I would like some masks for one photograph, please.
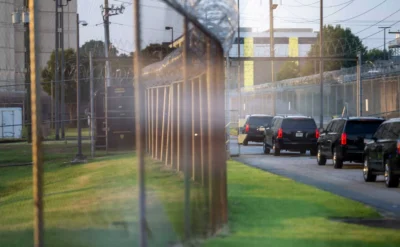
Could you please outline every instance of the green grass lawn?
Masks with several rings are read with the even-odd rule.
[[[340,246],[352,247],[359,246],[400,246],[400,235],[398,230],[382,229],[348,224],[330,221],[327,217],[380,217],[376,211],[362,204],[314,188],[309,186],[300,184],[288,179],[253,168],[248,167],[236,162],[229,162],[228,177],[229,217],[230,234],[226,237],[215,238],[205,242],[204,246],[210,247],[215,246],[294,246],[298,247],[327,246],[335,247]]]
[[[128,154],[97,159],[93,162],[81,165],[68,166],[62,165],[62,161],[48,162],[45,166],[45,241],[47,246],[80,246],[84,247],[99,246],[136,246],[138,239],[138,224],[137,175],[136,162],[133,154]],[[152,233],[149,237],[150,246],[167,246],[171,243],[179,241],[183,232],[183,182],[180,176],[150,160],[146,164],[147,178],[147,207],[148,227]],[[33,212],[31,167],[0,168],[0,246],[32,246],[32,222]],[[199,185],[192,185],[193,208],[200,202],[203,190]]]
[[[203,242],[203,246],[372,246],[398,246],[400,242],[398,230],[380,229],[329,221],[327,217],[380,217],[376,211],[359,203],[256,169],[231,161],[228,165],[229,234],[224,237],[217,237]],[[65,165],[63,159],[55,155],[56,159],[52,160],[48,159],[45,166],[45,246],[75,247],[110,246],[137,246],[138,238],[138,229],[137,172],[134,153],[100,158],[83,165]],[[182,176],[165,168],[155,161],[146,160],[147,209],[148,226],[151,231],[150,246],[167,246],[181,240],[183,229],[183,200],[184,196]],[[0,246],[32,246],[32,224],[33,212],[31,167],[0,168]],[[197,223],[192,227],[200,233],[205,223],[204,210],[204,191],[198,184],[192,184],[192,219]]]

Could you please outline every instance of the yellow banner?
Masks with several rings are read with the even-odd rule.
[[[297,37],[290,37],[289,40],[289,57],[297,57],[299,56],[299,52],[298,39]],[[298,64],[298,61],[295,62]]]
[[[254,84],[254,62],[252,61],[245,61],[244,64],[244,87],[252,87]],[[254,55],[254,39],[250,37],[251,38],[245,38],[244,41],[244,57],[253,57]]]

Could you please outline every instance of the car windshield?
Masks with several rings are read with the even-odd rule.
[[[261,126],[266,126],[271,123],[272,117],[250,117],[249,119],[249,123],[250,125]]]
[[[373,135],[376,131],[380,125],[383,121],[348,121],[346,125],[346,127],[345,132],[348,134],[366,134]]]
[[[314,120],[312,119],[306,118],[304,119],[301,118],[297,119],[284,119],[282,124],[282,128],[285,129],[291,129],[295,128],[304,129],[316,129],[316,125]]]

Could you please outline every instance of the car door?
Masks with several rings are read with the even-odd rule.
[[[265,142],[267,145],[272,147],[272,142],[273,128],[276,123],[278,119],[277,118],[273,118],[269,127],[267,129],[266,127],[265,134]]]
[[[318,141],[319,144],[318,144],[320,147],[323,155],[327,155],[326,154],[327,147],[326,149],[327,141],[327,136],[328,138],[327,134],[330,129],[332,125],[332,120],[327,126],[325,130],[321,133],[320,132],[320,137]]]
[[[374,135],[373,137],[374,139],[375,140],[367,144],[367,149],[368,153],[369,163],[371,167],[375,167],[376,166],[377,158],[377,140],[382,138],[382,132],[383,134],[385,127],[386,129],[386,124],[382,124],[378,129]]]
[[[325,149],[324,151],[326,156],[328,157],[332,156],[332,145],[334,144],[333,142],[336,134],[336,130],[338,125],[338,121],[337,120],[333,120],[331,125],[329,129],[327,131],[325,145]]]
[[[381,126],[382,130],[376,141],[373,146],[373,160],[371,166],[375,168],[380,169],[380,171],[383,166],[384,154],[384,144],[390,140],[391,132],[390,134],[391,123],[386,123]]]

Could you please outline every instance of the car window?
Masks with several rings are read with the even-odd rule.
[[[385,129],[387,124],[382,124],[378,129],[374,135],[374,137],[378,139],[382,139],[383,134],[384,130]]]
[[[271,123],[272,117],[263,117],[259,116],[261,117],[250,117],[249,119],[249,123],[250,125],[261,126],[266,126]]]
[[[342,120],[338,120],[337,123],[335,130],[336,133],[341,133],[343,130],[345,123],[346,122]]]
[[[383,121],[372,121],[368,120],[366,121],[347,121],[345,132],[348,134],[355,134],[353,135],[360,134],[365,135],[365,134],[369,135],[373,135],[376,131],[382,122]]]
[[[380,139],[391,139],[391,135],[389,131],[390,127],[391,124],[389,123],[387,123],[383,125],[382,131]]]
[[[384,132],[381,139],[389,139],[393,140],[394,139],[398,139],[399,137],[400,127],[399,125],[400,123],[388,123],[390,124],[385,124]]]
[[[326,132],[330,132],[333,122],[332,120],[327,126],[326,128]]]
[[[390,129],[394,136],[394,139],[399,139],[400,137],[400,122],[394,122],[396,123],[392,123],[391,128],[392,129]]]
[[[336,128],[338,124],[338,121],[333,121],[329,131],[331,133],[336,132]]]
[[[295,128],[306,129],[316,129],[316,125],[314,120],[309,118],[300,118],[296,119],[284,119],[282,124],[282,128],[285,129],[291,129]]]

